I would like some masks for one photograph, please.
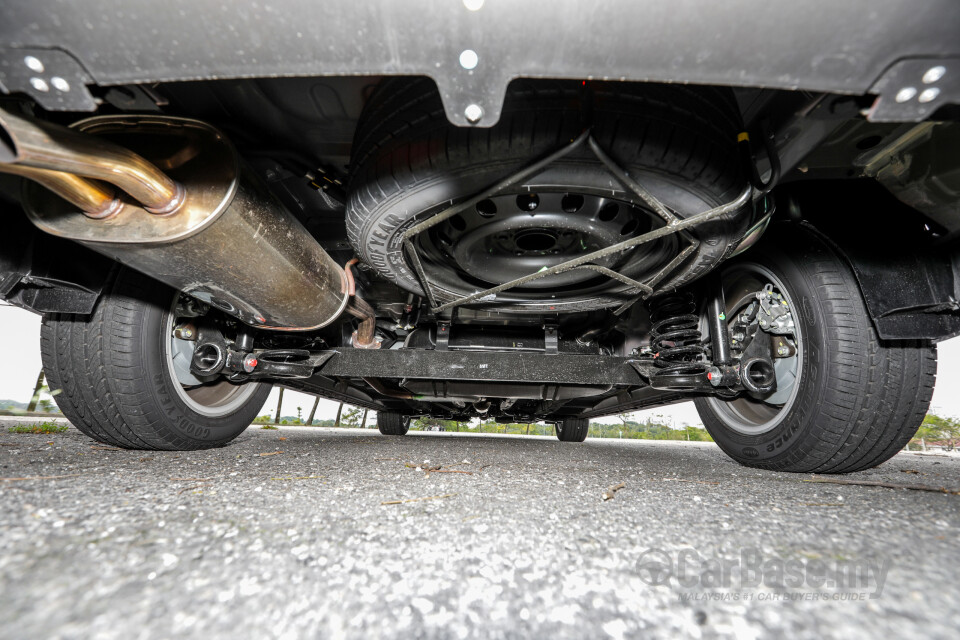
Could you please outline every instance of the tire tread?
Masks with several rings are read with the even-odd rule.
[[[917,431],[929,406],[936,374],[936,347],[920,341],[883,342],[879,339],[867,311],[853,272],[839,253],[812,228],[807,226],[784,225],[765,239],[765,243],[774,243],[778,252],[792,262],[796,273],[816,292],[826,327],[827,343],[821,349],[831,357],[820,365],[825,373],[813,406],[794,410],[806,410],[806,423],[800,426],[800,433],[783,454],[767,459],[754,459],[742,454],[742,448],[726,442],[724,422],[704,399],[696,399],[695,403],[705,425],[726,453],[746,466],[782,471],[825,473],[845,473],[871,468],[887,460],[901,450]],[[766,254],[762,251],[744,259],[754,261]]]
[[[150,340],[143,333],[147,317],[156,314],[164,299],[171,300],[172,291],[141,274],[127,269],[118,269],[113,273],[90,316],[59,314],[45,314],[41,327],[41,354],[50,389],[58,392],[54,397],[64,414],[81,432],[102,443],[122,448],[150,450],[191,450],[222,446],[237,436],[243,429],[225,429],[220,437],[202,438],[189,437],[176,428],[181,423],[176,411],[159,405],[154,377],[158,370],[144,346]],[[269,392],[269,386],[265,385],[236,415],[248,413],[255,403],[258,410]]]

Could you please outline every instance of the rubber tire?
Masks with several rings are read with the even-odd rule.
[[[381,434],[391,436],[401,436],[406,435],[409,429],[410,422],[410,418],[395,412],[378,412],[377,419],[377,426]]]
[[[91,315],[45,314],[41,328],[41,356],[48,384],[60,409],[77,429],[99,442],[122,448],[156,450],[195,450],[223,446],[243,432],[260,411],[271,389],[271,384],[255,383],[259,388],[242,406],[230,414],[213,418],[201,415],[190,409],[178,396],[172,385],[178,384],[169,373],[163,359],[161,326],[174,294],[172,290],[135,271],[120,268],[108,285]]]
[[[760,244],[741,259],[765,266],[783,281],[800,308],[794,316],[802,331],[804,361],[795,402],[779,424],[765,434],[749,436],[732,431],[704,398],[694,400],[705,427],[722,450],[744,466],[790,472],[845,473],[871,468],[884,462],[901,450],[917,431],[929,407],[936,376],[936,346],[919,341],[888,342],[878,338],[867,311],[855,275],[845,260],[814,229],[801,225],[783,223],[771,229]]]
[[[589,420],[584,418],[567,418],[555,424],[555,430],[558,440],[565,442],[584,442],[587,437],[589,430]]]
[[[406,290],[423,293],[402,249],[401,236],[421,212],[477,193],[574,139],[588,124],[600,145],[658,198],[685,216],[733,200],[744,188],[735,138],[742,125],[732,93],[725,89],[618,83],[591,83],[589,98],[580,82],[518,80],[510,84],[500,121],[492,128],[461,128],[448,123],[436,85],[428,79],[403,78],[385,81],[366,106],[355,136],[346,220],[349,239],[363,261]],[[535,191],[539,185],[571,185],[573,191],[609,196],[614,188],[619,199],[640,200],[627,194],[590,151],[582,149],[522,183]],[[662,285],[671,287],[701,276],[718,264],[748,225],[750,216],[729,214],[698,229],[709,236],[689,260],[683,277]],[[586,292],[578,296],[510,306],[515,311],[578,311],[622,304],[622,295]],[[431,287],[442,303],[476,291],[475,285],[431,276]]]

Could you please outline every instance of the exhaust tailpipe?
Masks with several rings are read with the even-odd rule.
[[[163,116],[101,116],[84,120],[67,128],[25,119],[0,111],[0,171],[26,176],[23,200],[27,213],[36,226],[54,235],[74,240],[230,314],[257,328],[293,331],[313,330],[331,324],[345,310],[351,297],[345,272],[257,179],[242,168],[235,149],[221,132],[201,121]]]
[[[184,188],[142,157],[127,149],[96,137],[83,135],[73,130],[40,121],[29,120],[4,112],[0,112],[0,124],[9,136],[9,142],[0,146],[0,162],[47,171],[60,172],[110,182],[129,194],[151,213],[166,214],[175,212],[183,202]]]
[[[114,190],[103,184],[99,184],[71,174],[14,164],[0,164],[0,172],[16,175],[30,179],[58,194],[89,217],[96,219],[113,216],[123,204],[115,197]]]

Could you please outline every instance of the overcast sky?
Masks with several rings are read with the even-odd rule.
[[[41,368],[39,349],[39,316],[12,306],[0,306],[0,335],[5,336],[3,341],[6,361],[10,366],[0,368],[0,398],[25,402],[29,400],[38,374]],[[932,404],[932,411],[944,416],[960,417],[960,360],[960,337],[939,344],[939,358],[938,377]],[[651,416],[661,415],[678,426],[685,424],[701,425],[692,401],[634,413],[639,420]],[[282,415],[296,416],[298,406],[302,408],[304,417],[308,414],[313,402],[313,396],[287,390],[284,395]],[[316,415],[316,419],[335,418],[338,403],[321,399]],[[274,388],[262,412],[273,414],[277,404],[278,389]],[[600,419],[605,422],[616,419]]]

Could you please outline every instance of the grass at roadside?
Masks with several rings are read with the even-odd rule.
[[[8,432],[15,433],[48,434],[67,432],[68,426],[64,424],[60,424],[52,422],[40,422],[33,424],[19,424],[8,428]]]

